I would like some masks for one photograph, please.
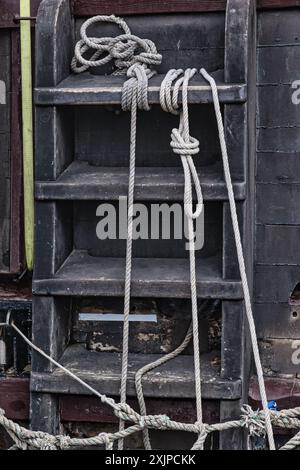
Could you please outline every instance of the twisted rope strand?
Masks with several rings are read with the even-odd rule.
[[[123,439],[142,430],[146,448],[151,448],[148,430],[153,429],[183,431],[197,434],[197,439],[192,448],[202,450],[207,436],[212,432],[238,428],[246,428],[250,435],[268,435],[270,449],[275,449],[272,424],[289,429],[300,429],[300,408],[275,412],[268,409],[264,381],[251,305],[250,296],[240,235],[229,165],[223,124],[216,84],[212,77],[203,69],[199,71],[211,86],[219,134],[226,183],[227,187],[239,265],[244,293],[246,312],[250,328],[251,338],[263,407],[263,411],[253,411],[249,405],[243,405],[241,419],[209,425],[202,422],[200,358],[195,260],[194,221],[200,214],[203,208],[203,201],[200,182],[192,157],[199,152],[199,142],[189,135],[188,86],[197,69],[177,70],[171,69],[162,83],[160,91],[160,101],[163,110],[180,116],[179,128],[171,131],[171,146],[175,154],[180,155],[184,172],[185,183],[184,192],[184,207],[188,222],[192,316],[192,322],[182,343],[177,349],[159,360],[145,366],[136,373],[135,381],[140,410],[139,414],[126,404],[126,391],[128,364],[128,348],[132,255],[133,211],[134,195],[137,109],[149,110],[148,95],[148,81],[156,72],[151,68],[161,63],[161,57],[152,41],[132,35],[125,21],[112,15],[94,17],[83,23],[80,33],[81,38],[76,45],[71,67],[74,73],[80,73],[114,60],[115,69],[114,74],[127,75],[122,94],[122,110],[131,112],[128,206],[128,232],[126,250],[123,341],[120,403],[100,393],[79,377],[56,361],[35,345],[12,323],[6,323],[33,349],[100,399],[102,403],[109,405],[120,420],[119,432],[111,433],[101,433],[91,438],[81,439],[60,435],[54,436],[47,433],[32,431],[24,428],[5,417],[4,411],[0,409],[0,423],[7,431],[15,444],[11,449],[47,449],[52,450],[83,446],[95,446],[104,445],[106,449],[111,450],[114,442],[118,441],[119,448],[123,448]],[[166,362],[182,352],[193,336],[194,345],[194,361],[197,410],[197,422],[192,424],[176,422],[164,415],[147,415],[142,386],[143,375]],[[90,26],[98,22],[115,23],[124,33],[114,37],[90,38],[86,32]],[[300,431],[280,449],[285,450],[295,448],[300,445]],[[193,211],[192,183],[194,183],[197,200],[196,209]],[[181,110],[177,98],[182,87],[182,107]],[[125,429],[125,421],[131,425]]]
[[[238,261],[244,296],[245,308],[248,321],[252,346],[253,353],[257,374],[262,404],[265,415],[265,422],[268,438],[270,450],[275,450],[275,445],[273,432],[264,381],[255,325],[253,314],[247,276],[239,227],[235,200],[231,177],[227,148],[225,137],[223,121],[220,106],[217,87],[214,79],[202,68],[200,72],[204,78],[208,81],[211,87],[217,123],[223,163],[224,173],[227,188],[232,221],[233,228],[237,252]]]

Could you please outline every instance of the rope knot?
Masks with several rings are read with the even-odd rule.
[[[259,409],[255,411],[248,405],[244,405],[242,408],[242,412],[241,416],[242,426],[247,428],[249,432],[250,436],[265,437],[266,433],[265,424],[265,420],[263,415]]]
[[[200,152],[199,151],[199,141],[195,138],[191,136],[189,136],[188,141],[184,140],[183,136],[180,133],[179,129],[174,128],[172,131],[171,136],[171,142],[170,144],[174,153],[179,155],[183,157],[195,155]]]

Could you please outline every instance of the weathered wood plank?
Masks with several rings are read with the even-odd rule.
[[[120,167],[98,167],[90,165],[83,161],[74,161],[61,175],[58,179],[52,182],[37,181],[35,187],[35,195],[38,200],[114,200],[127,195],[128,185],[128,168]],[[137,167],[136,172],[135,200],[179,201],[182,197],[184,186],[184,176],[181,168],[172,167],[152,168]],[[228,200],[228,195],[220,164],[199,168],[203,196],[205,200]],[[241,181],[234,181],[234,190],[236,199],[242,201],[245,197],[245,184]]]
[[[292,291],[300,279],[300,266],[298,265],[256,265],[255,288],[255,301],[258,303],[266,303],[287,302]]]
[[[287,153],[283,152],[257,152],[257,159],[256,182],[261,183],[300,183],[300,152]]]
[[[256,221],[258,224],[269,225],[281,225],[285,224],[292,225],[298,225],[300,222],[299,202],[300,194],[300,185],[292,183],[282,183],[270,184],[258,183],[256,187],[257,199],[257,208]]]
[[[223,11],[226,7],[226,0],[173,0],[172,2],[155,0],[141,0],[137,1],[129,0],[103,0],[100,5],[98,0],[75,0],[74,7],[74,12],[76,16],[89,16],[99,14],[117,14],[122,15],[135,14],[154,13],[193,12],[191,13],[210,11]],[[280,8],[288,8],[300,6],[300,0],[258,0],[257,7],[265,9]]]
[[[299,330],[300,326],[299,313],[291,308],[288,301],[280,303],[259,303],[255,304],[255,317],[258,336],[260,339],[267,338],[298,339],[300,335]]]
[[[113,296],[123,296],[125,262],[123,258],[101,258],[89,256],[86,251],[77,250],[73,252],[63,265],[53,277],[46,279],[36,279],[33,283],[33,289],[36,294],[65,295],[79,295],[92,296],[96,295]],[[167,297],[190,298],[189,269],[187,259],[176,259],[136,258],[133,263],[132,284],[132,295],[138,297]],[[240,299],[242,295],[240,281],[221,280],[220,273],[219,259],[209,258],[200,262],[197,271],[198,296],[204,298]]]
[[[274,45],[279,46],[289,44],[300,44],[299,27],[299,20],[298,16],[300,12],[296,10],[284,11],[284,22],[283,19],[282,12],[276,11],[260,14],[258,17],[258,46]],[[281,2],[281,3],[288,6],[290,2],[289,0]],[[299,0],[295,0],[294,6],[299,6],[300,4]],[[276,2],[280,3],[280,1]]]
[[[35,103],[40,106],[55,105],[95,105],[120,104],[122,97],[122,89],[125,78],[116,76],[93,75],[89,73],[85,73],[80,75],[71,75],[53,88],[42,87],[35,90]],[[212,98],[211,89],[200,75],[196,75],[192,80],[188,88],[189,99],[189,103],[194,104],[204,104],[212,102]],[[244,102],[246,99],[246,86],[242,84],[225,84],[218,81],[219,98],[222,103],[239,102]],[[148,92],[149,104],[159,104],[159,99],[160,85],[165,75],[155,75],[149,83]],[[181,99],[181,93],[179,93],[179,103]]]
[[[11,377],[9,378],[0,378],[0,408],[4,409],[5,413],[5,416],[9,419],[25,421],[29,419],[29,379]]]
[[[128,154],[124,149],[129,149],[129,135],[130,117],[129,113],[119,111],[113,107],[91,106],[87,107],[82,106],[75,108],[75,128],[74,132],[75,148],[75,159],[86,161],[95,166],[112,167],[128,167]],[[178,117],[162,111],[160,107],[154,105],[150,112],[139,113],[137,131],[136,167],[182,167],[180,158],[171,151],[170,144],[170,136],[172,129],[178,125]],[[216,121],[212,106],[191,106],[189,111],[190,119],[190,134],[199,139],[201,147],[201,157],[194,159],[196,165],[199,169],[199,173],[201,178],[201,167],[214,164],[220,161],[220,149],[218,139],[216,139],[217,131]],[[118,133],[118,139],[116,139],[116,128]],[[38,110],[44,110],[40,106]]]
[[[300,379],[294,376],[282,378],[278,377],[265,377],[265,383],[268,399],[272,400],[276,400],[279,409],[287,409],[296,407],[300,406]],[[261,402],[259,388],[257,379],[254,375],[250,380],[249,394],[250,404],[255,408],[261,408]]]
[[[282,45],[280,46],[275,44],[271,46],[262,46],[257,49],[258,70],[257,83],[260,85],[266,85],[271,84],[275,85],[280,84],[290,84],[298,78],[298,72],[300,65],[300,41],[299,43],[290,45]],[[275,101],[272,101],[272,105],[274,105]]]
[[[103,423],[118,423],[118,419],[111,408],[101,403],[97,397],[85,396],[60,395],[60,404],[61,420],[64,422],[80,422]],[[194,423],[196,419],[195,408],[195,400],[179,399],[147,398],[147,412],[151,415],[164,414],[179,422]],[[219,405],[217,401],[204,401],[203,406],[203,418],[206,423],[214,423],[218,421],[219,413]],[[128,404],[134,409],[138,409],[138,405],[136,399],[128,398]],[[118,402],[118,396],[114,398]]]
[[[85,380],[92,386],[98,389],[103,393],[111,395],[118,395],[120,384],[121,357],[120,353],[100,353],[93,351],[87,351],[81,344],[68,347],[60,361],[66,367]],[[163,366],[147,374],[143,380],[144,395],[159,398],[163,397],[186,398],[194,398],[195,394],[194,387],[194,374],[192,357],[181,355]],[[240,380],[231,381],[220,378],[218,368],[215,364],[216,352],[202,356],[202,398],[216,399],[223,398],[232,399],[240,397],[241,389]],[[55,370],[52,374],[43,374],[33,373],[31,380],[31,390],[65,394],[65,393],[89,395],[91,393],[59,370]],[[128,395],[135,396],[134,377],[135,372],[144,365],[161,356],[153,355],[131,354],[129,360]]]
[[[10,156],[10,151],[11,145],[10,140],[11,126],[10,122],[11,110],[11,61],[10,56],[11,52],[10,41],[10,33],[4,30],[0,32],[0,47],[1,51],[0,56],[1,61],[0,76],[0,142],[1,160],[0,183],[0,272],[5,273],[9,272],[10,266],[10,237],[11,205],[10,201],[11,181]]]
[[[11,190],[11,213],[10,236],[11,249],[10,250],[10,271],[14,273],[20,272],[22,267],[23,255],[22,238],[23,234],[21,225],[23,208],[22,201],[22,157],[21,134],[20,109],[19,110],[21,92],[20,87],[21,74],[20,57],[20,39],[18,30],[11,31],[11,137],[11,148],[10,152],[11,162],[11,180],[13,183]]]
[[[258,87],[258,113],[257,126],[270,129],[279,127],[286,128],[295,128],[299,132],[300,120],[299,106],[295,105],[292,100],[292,96],[295,90],[288,84],[279,84],[277,85],[264,85]],[[300,63],[300,46],[299,48],[299,65]],[[284,105],[284,113],[283,110],[283,103]]]
[[[299,374],[300,354],[300,339],[276,339],[268,338],[259,342],[262,363],[264,371],[266,375],[285,374]]]
[[[296,248],[300,238],[300,225],[258,225],[256,228],[256,262],[259,264],[300,264],[300,254]]]
[[[140,223],[144,223],[143,230],[133,244],[133,258],[188,258],[189,253],[183,218],[184,210],[182,201],[176,203],[159,203],[155,206],[152,202],[144,203],[141,207],[135,206],[143,215]],[[74,218],[73,245],[75,249],[86,250],[91,256],[112,257],[125,257],[126,251],[126,223],[123,219],[126,208],[126,201],[122,200],[122,204],[109,202],[109,208],[102,206],[102,211],[107,209],[114,219],[114,214],[110,209],[114,208],[116,223],[116,233],[104,238],[99,237],[98,225],[106,213],[98,211],[101,206],[98,201],[78,201],[74,203]],[[213,202],[206,202],[203,219],[199,219],[195,237],[195,256],[200,259],[199,263],[206,262],[208,258],[215,257],[221,258],[222,235],[221,230],[222,204]],[[239,279],[239,276],[233,277],[228,276],[229,279]],[[160,216],[157,212],[162,208]],[[204,238],[203,235],[203,222],[204,224]],[[159,220],[163,218],[163,224]]]
[[[290,153],[295,152],[295,153],[300,151],[300,136],[299,127],[294,126],[294,127],[263,128],[259,128],[257,132],[258,138],[257,143],[257,147],[258,151],[266,152],[277,152]]]
[[[141,14],[190,12],[195,13],[224,11],[226,7],[226,0],[176,0],[171,2],[155,0],[142,0],[138,1],[134,0],[103,0],[100,4],[98,0],[71,0],[73,4],[73,8],[75,16],[91,16],[101,14],[109,14],[128,15]],[[19,28],[19,23],[14,21],[15,15],[19,15],[19,0],[2,0],[0,19],[0,28]],[[257,7],[260,9],[291,8],[300,6],[299,0],[257,0]],[[41,0],[31,0],[31,15],[36,16]]]

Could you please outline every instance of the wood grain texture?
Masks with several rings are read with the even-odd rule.
[[[20,82],[21,78],[20,55],[20,40],[19,31],[15,30],[11,32],[11,156],[11,180],[13,184],[11,188],[11,204],[10,245],[10,272],[17,273],[21,271],[23,258],[22,247],[22,216],[23,212],[22,195],[22,153],[20,111]]]
[[[111,296],[122,296],[124,289],[124,276],[125,262],[124,258],[95,257],[91,256],[84,250],[74,250],[63,265],[53,277],[44,279],[36,279],[33,283],[33,290],[36,295],[75,295],[96,296],[100,295]],[[190,298],[189,273],[188,259],[175,259],[135,258],[133,262],[132,287],[132,295],[139,297],[167,297]],[[198,296],[204,298],[240,299],[242,295],[240,281],[223,280],[220,273],[219,260],[215,258],[209,258],[202,261],[197,268],[197,278]]]
[[[119,353],[100,353],[93,351],[88,351],[81,345],[73,345],[68,347],[61,359],[60,363],[103,393],[110,395],[118,395],[120,384],[121,356]],[[172,361],[147,374],[143,380],[144,396],[160,398],[165,397],[172,398],[194,398],[195,394],[194,387],[194,376],[193,363],[190,356],[180,355]],[[213,352],[202,356],[202,398],[217,399],[223,398],[230,399],[239,398],[241,393],[241,380],[227,380],[220,377],[216,358],[218,353]],[[57,369],[50,374],[34,372],[31,377],[31,389],[37,392],[41,391],[62,394],[69,393],[87,395],[91,393],[61,371]],[[148,363],[162,356],[157,355],[129,354],[128,396],[135,396],[134,375],[139,368]]]
[[[170,1],[166,0],[104,0],[100,2],[97,0],[74,0],[74,12],[76,16],[89,16],[99,14],[121,14],[125,15],[130,14],[160,13],[185,12],[189,12],[193,13],[200,12],[224,11],[226,7],[226,0],[174,0]],[[258,0],[257,8],[286,8],[300,6],[300,0]]]

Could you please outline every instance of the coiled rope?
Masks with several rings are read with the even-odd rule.
[[[123,438],[142,430],[146,449],[151,447],[148,430],[153,429],[193,432],[198,436],[192,449],[202,449],[207,436],[211,432],[243,427],[248,429],[250,435],[268,435],[269,449],[275,449],[272,427],[272,422],[281,427],[300,429],[300,408],[275,412],[268,409],[265,389],[252,310],[231,178],[222,118],[220,108],[217,89],[214,79],[202,68],[200,72],[211,86],[220,140],[225,179],[227,186],[240,272],[243,286],[246,313],[250,328],[251,338],[263,408],[263,411],[254,412],[247,404],[242,409],[242,415],[240,420],[208,425],[202,422],[200,359],[198,325],[198,312],[195,267],[194,222],[204,208],[200,182],[192,157],[199,152],[199,141],[189,135],[188,94],[188,84],[197,71],[193,69],[181,70],[170,70],[161,84],[160,101],[163,110],[180,116],[179,128],[171,131],[171,146],[175,154],[180,155],[185,176],[184,207],[188,222],[188,226],[192,312],[192,323],[183,342],[176,350],[157,361],[142,368],[136,375],[136,387],[141,413],[135,412],[126,402],[126,391],[128,364],[128,347],[132,257],[133,210],[134,198],[137,109],[149,110],[148,95],[148,81],[155,73],[152,67],[161,63],[162,58],[152,41],[132,35],[128,26],[123,20],[114,16],[97,16],[86,21],[81,28],[81,39],[76,45],[71,67],[74,73],[81,73],[92,67],[101,66],[114,60],[115,74],[127,75],[122,94],[122,110],[131,112],[128,205],[128,227],[126,255],[122,365],[120,404],[100,393],[37,347],[12,323],[7,323],[25,340],[28,345],[95,395],[104,403],[112,407],[116,416],[120,419],[119,431],[115,433],[102,433],[90,439],[76,439],[65,436],[53,436],[46,433],[30,431],[5,418],[3,410],[0,411],[0,423],[6,429],[18,448],[61,449],[89,445],[105,445],[107,449],[112,449],[114,441],[118,441],[119,448],[123,449]],[[197,410],[197,420],[195,424],[178,423],[163,415],[150,416],[146,414],[146,409],[142,387],[142,376],[181,353],[193,337],[194,345],[194,357]],[[92,38],[87,35],[88,27],[98,22],[115,23],[125,32],[117,37]],[[300,444],[300,432],[281,448],[286,449],[294,448]],[[195,188],[197,199],[196,208],[193,212],[192,180]],[[182,109],[179,108],[178,97],[180,88],[182,92]],[[124,421],[132,423],[125,429]]]

